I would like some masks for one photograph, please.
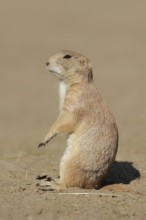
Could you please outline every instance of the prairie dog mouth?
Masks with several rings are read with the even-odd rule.
[[[59,74],[61,73],[61,69],[59,67],[55,66],[54,66],[48,65],[50,66],[46,66],[46,68],[49,72]]]

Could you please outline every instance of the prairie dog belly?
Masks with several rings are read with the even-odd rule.
[[[61,163],[63,163],[71,156],[73,155],[71,154],[78,153],[76,149],[75,151],[75,147],[77,150],[77,146],[75,140],[74,142],[75,138],[75,134],[71,134],[71,136],[70,134],[67,140],[67,145],[64,153],[61,159]]]

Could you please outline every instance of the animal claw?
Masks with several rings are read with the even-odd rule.
[[[41,142],[38,146],[38,148],[42,147],[43,145],[45,148],[45,143]]]

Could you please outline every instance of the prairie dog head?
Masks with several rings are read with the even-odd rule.
[[[67,50],[63,50],[50,57],[46,63],[46,66],[47,70],[53,73],[61,80],[78,80],[82,78],[83,79],[92,80],[92,68],[90,63],[88,59],[84,56],[76,52]]]

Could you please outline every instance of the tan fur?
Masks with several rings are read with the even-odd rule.
[[[59,116],[52,126],[44,139],[39,145],[39,147],[47,143],[55,136],[62,133],[68,133],[67,147],[60,164],[60,171],[59,188],[71,187],[92,188],[99,188],[109,169],[115,158],[118,145],[118,132],[116,123],[109,109],[103,101],[93,82],[92,69],[90,62],[86,57],[76,52],[64,50],[49,58],[47,65],[47,69],[58,77],[60,81],[60,112]],[[68,58],[64,58],[66,54],[72,56]]]

